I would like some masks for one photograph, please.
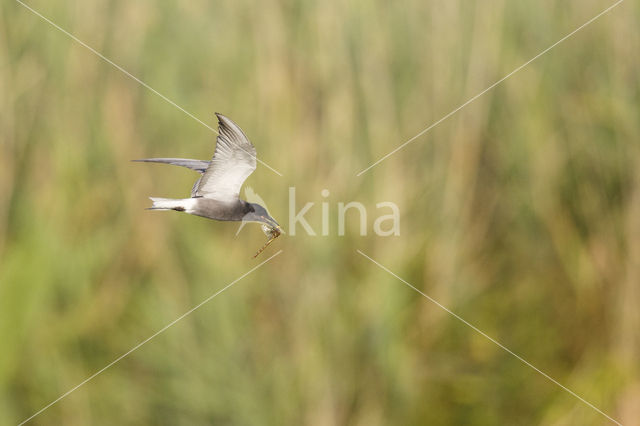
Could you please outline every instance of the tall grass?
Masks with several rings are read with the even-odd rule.
[[[362,201],[374,216],[377,201],[395,201],[402,211],[400,238],[360,237],[355,216],[346,236],[286,236],[275,241],[265,255],[282,248],[284,253],[33,420],[33,424],[364,424],[604,424],[606,419],[357,254],[359,248],[624,424],[637,423],[640,389],[637,360],[640,355],[640,230],[639,11],[636,2],[627,1],[367,173],[355,174],[610,5],[611,1],[350,1],[91,1],[50,2],[31,0],[30,5],[213,127],[215,110],[234,118],[252,139],[262,160],[285,174],[281,178],[261,165],[247,181],[267,203],[273,216],[286,225],[288,186],[296,186],[299,205],[316,201],[308,220],[319,229],[321,201],[329,202],[334,220],[337,202]],[[255,265],[252,255],[265,239],[257,226],[234,236],[237,226],[174,213],[147,212],[148,196],[185,197],[196,176],[185,170],[131,163],[129,159],[153,156],[210,157],[216,135],[13,1],[0,6],[0,423],[15,425]]]

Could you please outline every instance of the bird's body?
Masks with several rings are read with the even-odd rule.
[[[180,199],[172,199],[152,197],[152,210],[174,210],[215,220],[230,221],[257,222],[263,224],[263,230],[270,238],[267,244],[282,233],[280,227],[263,206],[240,199],[239,194],[241,186],[246,179],[256,168],[256,153],[255,148],[240,128],[228,118],[220,114],[216,114],[219,121],[219,134],[214,155],[211,161],[175,158],[152,158],[133,161],[161,163],[182,166],[198,172],[202,175],[195,183],[192,189],[190,198]]]
[[[221,221],[241,221],[246,215],[256,210],[247,202],[239,199],[235,201],[230,202],[215,200],[203,197],[199,197],[182,199],[171,199],[151,197],[153,204],[150,210],[171,210],[182,211],[194,215]]]

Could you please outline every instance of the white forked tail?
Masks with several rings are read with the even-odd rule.
[[[155,197],[149,197],[153,203],[150,209],[157,210],[169,210],[186,211],[190,206],[188,205],[190,200],[180,199],[159,198]]]

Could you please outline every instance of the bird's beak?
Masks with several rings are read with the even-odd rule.
[[[280,232],[278,233],[284,233],[284,232],[281,227],[273,218],[269,217],[265,217],[265,222],[266,224],[274,229],[276,229]]]
[[[270,226],[279,230],[281,230],[281,228],[279,224],[274,220],[271,218],[269,218]]]

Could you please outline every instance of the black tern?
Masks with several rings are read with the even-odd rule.
[[[267,243],[258,251],[254,257],[258,256],[269,244],[283,232],[279,224],[271,217],[263,206],[240,199],[239,194],[243,183],[256,168],[256,150],[240,127],[230,119],[216,112],[219,124],[216,146],[212,161],[175,158],[150,158],[132,161],[160,163],[185,167],[200,173],[200,177],[193,186],[190,198],[176,199],[150,197],[153,203],[150,210],[174,210],[215,220],[252,222],[261,223],[263,232],[269,237]]]

